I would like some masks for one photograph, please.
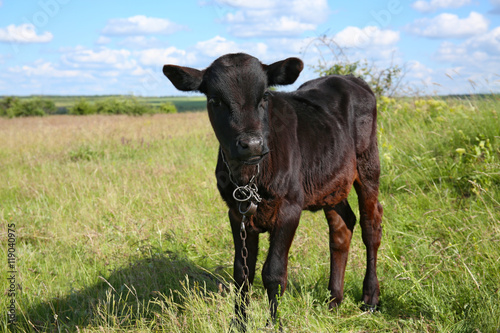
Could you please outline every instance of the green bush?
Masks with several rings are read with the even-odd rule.
[[[125,107],[125,114],[134,115],[141,115],[151,113],[151,108],[146,105],[145,104],[138,101],[135,97],[130,97],[132,98],[128,98],[124,101]]]
[[[346,60],[346,62],[338,63],[330,67],[320,64],[313,68],[320,76],[335,75],[354,75],[360,77],[368,83],[377,97],[384,96],[393,96],[398,90],[402,75],[402,69],[396,65],[392,65],[387,68],[381,69],[372,64],[370,65],[366,60],[353,62]]]
[[[379,68],[375,63],[364,60],[352,61],[346,54],[345,50],[336,43],[333,39],[326,36],[319,37],[312,43],[321,55],[318,65],[310,67],[320,76],[335,75],[352,75],[360,77],[367,82],[377,97],[384,96],[392,96],[400,94],[406,87],[401,83],[406,73],[403,68],[392,63],[387,68]],[[325,49],[327,54],[324,56]]]
[[[0,116],[5,117],[12,117],[14,116],[11,109],[14,104],[19,102],[17,97],[8,96],[0,100]]]
[[[139,102],[135,97],[131,97],[124,100],[118,100],[115,98],[108,98],[104,100],[96,102],[96,110],[98,114],[119,114],[136,115],[140,115],[144,114],[151,113],[150,109],[144,104]]]
[[[162,103],[159,107],[159,113],[164,113],[168,114],[172,113],[176,113],[178,112],[176,106],[171,102],[164,102],[166,103]]]
[[[101,114],[118,114],[123,113],[122,110],[122,105],[114,98],[106,98],[108,99],[101,100],[96,102],[96,113]]]
[[[4,115],[11,117],[20,117],[39,116],[43,116],[49,114],[53,114],[57,112],[57,109],[53,101],[39,98],[32,98],[24,100],[21,100],[17,98],[8,97],[7,100],[2,103],[4,105],[8,105],[2,113]]]
[[[40,116],[44,116],[45,114],[43,110],[40,105],[37,104],[32,101],[27,101],[25,102],[21,102],[15,103],[11,109],[14,117],[19,117]]]
[[[58,112],[58,108],[56,106],[54,101],[46,99],[38,98],[37,98],[33,100],[33,102],[39,105],[42,109],[44,113],[48,115],[52,114],[56,114]]]
[[[89,103],[86,99],[82,98],[81,98],[71,107],[70,108],[69,113],[73,115],[86,115],[93,114],[97,113],[97,110],[95,106]]]

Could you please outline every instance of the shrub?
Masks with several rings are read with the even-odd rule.
[[[22,100],[16,99],[8,110],[9,116],[14,117],[42,116],[49,114],[53,114],[57,112],[57,109],[53,101],[39,98],[31,98],[33,99]]]
[[[334,64],[334,65],[330,67],[324,64],[320,64],[313,68],[320,76],[335,75],[352,75],[360,77],[368,83],[377,97],[384,96],[394,96],[398,90],[402,75],[402,69],[396,65],[392,65],[387,68],[381,69],[373,64],[370,65],[366,60],[351,62],[347,59],[346,62]]]
[[[93,114],[97,113],[97,110],[95,106],[89,103],[86,99],[82,98],[80,98],[70,109],[69,113],[73,115],[84,115]]]
[[[316,39],[313,43],[316,48],[321,55],[321,59],[316,66],[311,66],[314,71],[320,76],[335,75],[352,75],[360,77],[368,83],[377,97],[384,96],[394,96],[403,90],[402,80],[406,73],[402,68],[391,63],[387,68],[380,68],[373,63],[370,63],[366,60],[353,61],[348,58],[344,50],[333,39],[323,36]],[[322,54],[326,48],[328,54],[326,58]]]
[[[171,102],[164,102],[166,103],[162,103],[159,107],[159,113],[165,113],[169,114],[172,113],[176,113],[178,112],[176,106]]]
[[[48,115],[52,114],[56,114],[58,112],[58,108],[56,106],[54,101],[46,99],[38,98],[37,98],[33,101],[36,103],[41,107],[44,113]]]
[[[26,102],[21,102],[15,103],[11,109],[13,117],[18,117],[39,116],[44,116],[45,114],[43,110],[40,105],[38,105],[32,101],[24,101]]]
[[[104,100],[96,102],[96,109],[97,113],[102,114],[117,114],[140,115],[150,113],[150,109],[145,105],[141,103],[134,97],[131,97],[124,100],[118,100],[115,98],[108,98]]]
[[[142,115],[144,114],[151,113],[151,109],[147,106],[144,104],[140,102],[134,97],[129,97],[131,98],[127,98],[124,102],[125,106],[125,114],[134,115]]]
[[[0,100],[0,116],[5,117],[3,116],[12,117],[14,116],[11,109],[14,104],[19,102],[17,97],[8,96]]]
[[[99,114],[119,114],[124,112],[122,112],[123,106],[114,98],[106,98],[108,99],[101,100],[96,102],[96,112]]]

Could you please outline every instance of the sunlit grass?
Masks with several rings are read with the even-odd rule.
[[[6,240],[7,224],[16,223],[18,329],[22,331],[117,332],[228,332],[233,318],[232,263],[233,254],[232,239],[225,207],[216,190],[214,171],[218,146],[205,112],[137,117],[119,116],[53,116],[41,118],[0,119],[0,236]],[[384,234],[380,254],[381,310],[371,315],[359,309],[365,265],[365,254],[359,228],[355,229],[346,275],[344,304],[331,313],[326,305],[329,259],[327,226],[322,213],[304,213],[290,253],[289,287],[281,303],[281,318],[286,332],[357,332],[361,331],[434,332],[495,332],[500,326],[500,129],[497,111],[500,102],[492,98],[481,100],[381,100],[379,116],[379,143],[382,163],[381,200],[384,207]],[[249,331],[254,332],[264,328],[268,318],[267,301],[259,275],[251,295]],[[263,235],[260,242],[259,273],[268,247],[267,236]],[[0,305],[8,303],[7,295],[0,293]],[[356,197],[352,192],[350,201],[356,213]],[[0,255],[6,259],[6,244],[4,240]],[[7,290],[7,279],[1,279],[0,288]],[[0,330],[7,329],[6,322],[2,322]]]

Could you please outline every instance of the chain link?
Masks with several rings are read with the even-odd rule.
[[[262,199],[258,193],[258,188],[256,184],[252,182],[244,186],[237,186],[235,190],[233,192],[233,197],[236,201],[241,202],[245,202],[251,200],[253,200],[257,202],[261,202]]]
[[[248,288],[249,270],[247,264],[248,250],[246,246],[246,242],[247,234],[245,226],[246,217],[247,216],[243,215],[241,227],[240,231],[240,235],[242,242],[242,246],[241,253],[243,260],[243,265],[242,269],[243,273],[243,285],[246,285]]]

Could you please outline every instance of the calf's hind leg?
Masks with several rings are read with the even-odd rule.
[[[362,238],[367,250],[367,254],[366,258],[367,262],[366,272],[363,284],[363,292],[362,301],[371,308],[375,308],[379,303],[379,283],[376,272],[377,262],[377,253],[381,242],[382,230],[381,226],[383,210],[381,205],[378,200],[379,187],[380,165],[376,140],[370,148],[361,155],[357,157],[358,169],[358,177],[355,181],[354,184],[358,197],[360,213],[360,224],[362,231]]]
[[[329,227],[330,247],[330,272],[329,289],[331,293],[331,299],[329,305],[331,309],[342,302],[343,298],[344,279],[345,271],[352,234],[356,222],[356,218],[347,200],[344,200],[334,207],[328,207],[324,208],[325,215],[327,219]]]

